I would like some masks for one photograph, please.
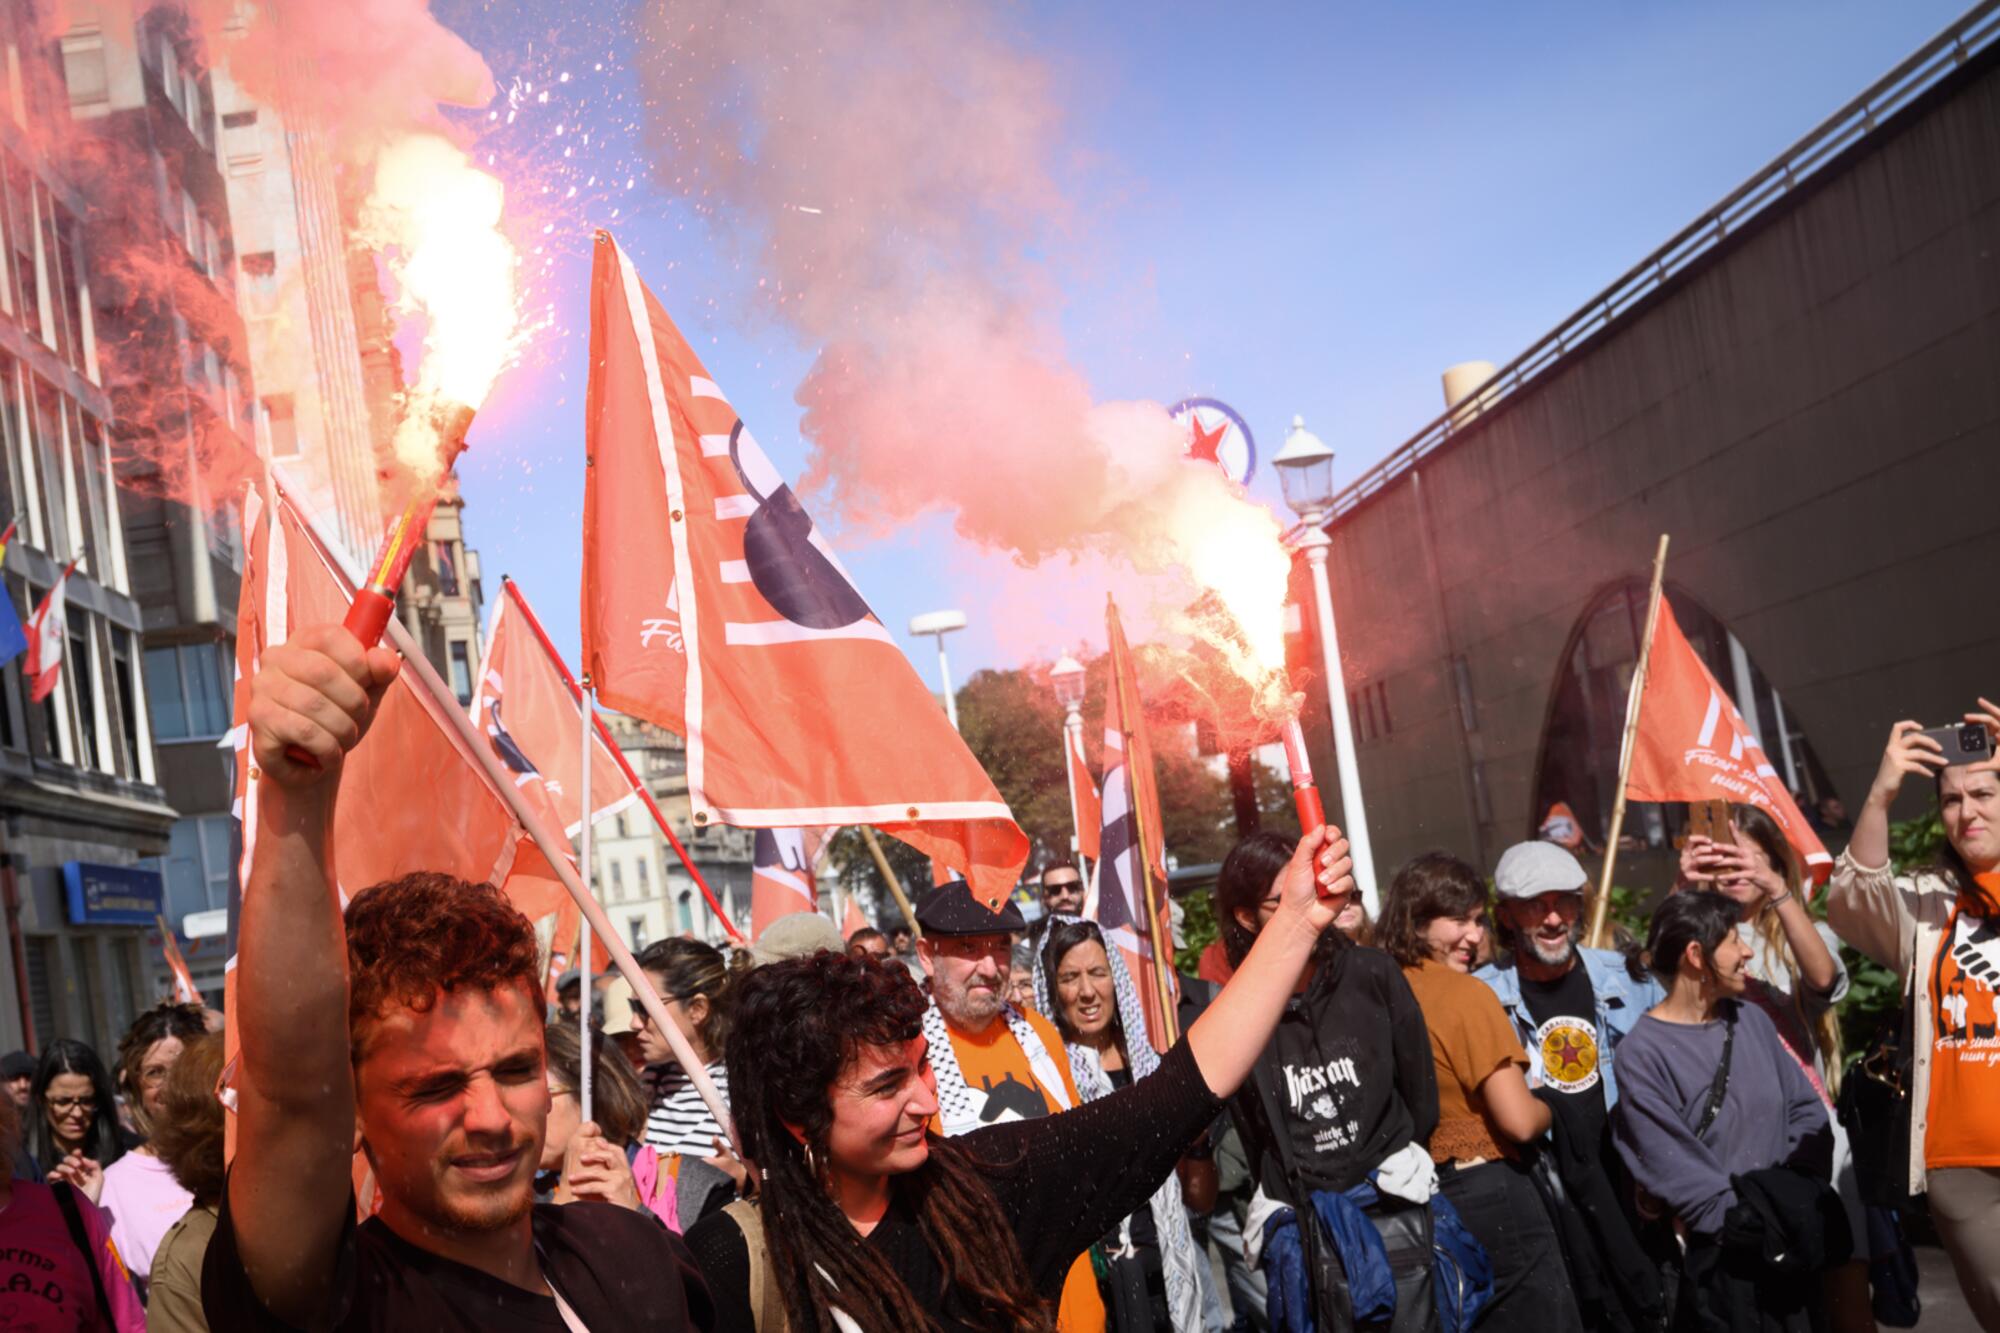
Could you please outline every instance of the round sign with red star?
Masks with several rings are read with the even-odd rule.
[[[1169,410],[1171,416],[1186,430],[1185,455],[1190,461],[1212,463],[1238,484],[1247,484],[1254,473],[1256,458],[1253,439],[1248,425],[1239,413],[1221,401],[1210,397],[1192,397],[1175,404]]]
[[[1599,1081],[1598,1035],[1594,1024],[1575,1016],[1558,1015],[1541,1024],[1535,1033],[1543,1083],[1563,1092],[1573,1093],[1587,1090]]]

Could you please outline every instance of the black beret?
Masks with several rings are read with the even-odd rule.
[[[933,936],[964,936],[1012,933],[1026,930],[1026,922],[1018,907],[1009,898],[996,912],[974,898],[965,880],[954,880],[928,892],[915,905],[915,915],[924,933]]]

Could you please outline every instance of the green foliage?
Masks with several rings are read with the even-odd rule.
[[[1213,890],[1202,890],[1179,900],[1184,910],[1182,927],[1186,946],[1176,952],[1176,968],[1186,975],[1196,975],[1200,956],[1210,943],[1219,937],[1219,921],[1215,914]]]
[[[1903,997],[1902,978],[1844,944],[1840,955],[1849,975],[1850,988],[1840,1011],[1842,1042],[1849,1064],[1863,1056],[1876,1033],[1899,1016]],[[1936,860],[1947,843],[1939,814],[1934,808],[1921,817],[1890,825],[1890,861],[1898,872],[1907,872]]]

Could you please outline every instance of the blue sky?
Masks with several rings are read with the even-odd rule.
[[[1954,19],[1964,6],[1928,0],[1737,3],[1255,5],[1092,3],[1011,5],[999,11],[1015,42],[1054,69],[1066,112],[1057,168],[1077,220],[1059,269],[1069,351],[1102,400],[1218,395],[1247,417],[1267,460],[1295,412],[1336,449],[1343,481],[1393,449],[1440,410],[1439,372],[1462,359],[1507,360]],[[816,351],[758,312],[755,271],[680,207],[650,190],[626,17],[614,7],[434,0],[438,15],[482,51],[513,100],[514,120],[471,118],[492,151],[524,160],[552,194],[519,200],[536,217],[533,297],[554,319],[492,398],[461,471],[469,541],[481,551],[489,595],[512,573],[572,661],[575,650],[589,229],[610,225],[782,471],[795,476],[805,455],[793,393]],[[883,620],[899,635],[914,612],[961,605],[973,623],[951,643],[955,676],[1068,646],[983,620],[981,578],[939,517],[876,543],[840,542],[845,562]],[[1276,480],[1261,463],[1253,492],[1277,506]],[[904,638],[918,670],[935,677],[934,653]]]

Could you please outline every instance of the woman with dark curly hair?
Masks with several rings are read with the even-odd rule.
[[[1346,843],[1332,829],[1306,838],[1286,869],[1272,921],[1230,982],[1148,1079],[1057,1116],[995,1123],[947,1141],[930,1132],[938,1104],[923,1033],[924,995],[901,968],[824,953],[760,968],[742,981],[727,1053],[740,1147],[762,1172],[760,1195],[703,1221],[688,1233],[725,1329],[1052,1329],[1054,1305],[1069,1267],[1087,1246],[1151,1196],[1242,1080],[1320,937],[1353,887]],[[1320,898],[1316,880],[1335,896]]]

